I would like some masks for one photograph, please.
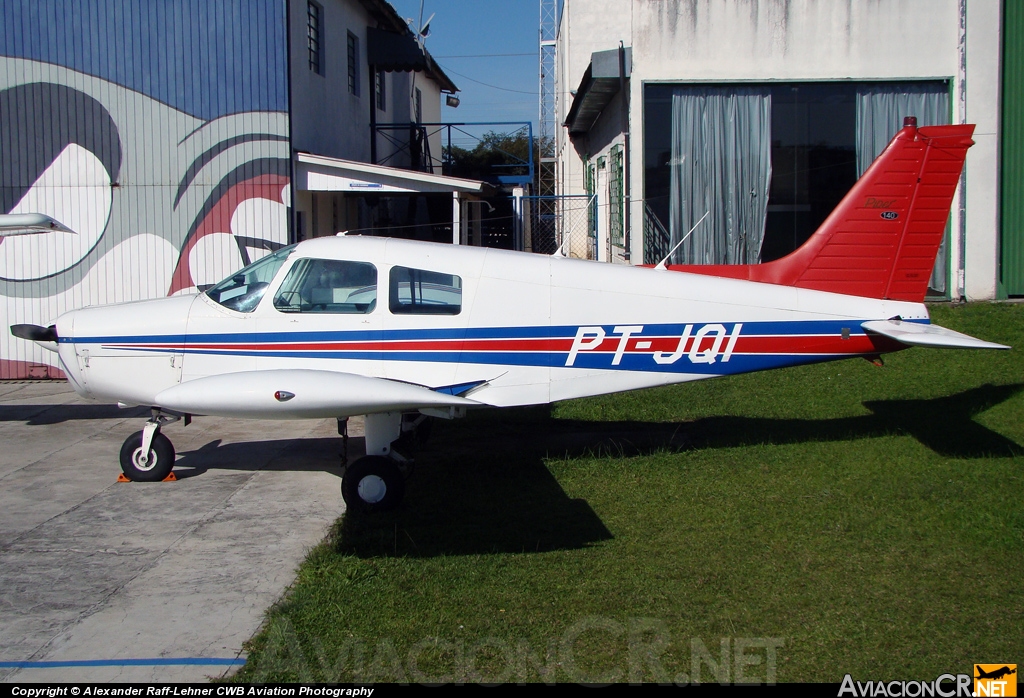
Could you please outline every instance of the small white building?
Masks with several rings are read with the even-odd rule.
[[[293,0],[288,3],[290,39],[290,107],[294,186],[294,238],[299,239],[335,234],[340,231],[372,230],[376,233],[459,242],[467,233],[461,219],[472,213],[464,204],[484,191],[483,183],[441,176],[442,146],[440,123],[441,100],[445,94],[455,94],[458,88],[424,49],[406,23],[386,0]],[[451,215],[451,230],[439,238],[436,219]]]
[[[814,230],[903,123],[903,116],[917,116],[919,125],[972,122],[978,126],[930,287],[935,297],[991,299],[1007,292],[1000,289],[1000,90],[1003,8],[999,0],[878,0],[869,3],[808,0],[564,0],[557,41],[557,185],[560,194],[596,194],[599,206],[592,227],[599,259],[636,264],[657,262],[707,212],[709,217],[686,239],[673,261],[696,263],[753,263],[778,258],[799,246]]]

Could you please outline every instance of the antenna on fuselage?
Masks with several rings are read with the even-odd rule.
[[[693,226],[688,232],[670,251],[666,257],[657,264],[654,269],[663,271],[667,270],[667,263],[669,259],[682,244],[709,214],[711,211],[707,211]]]

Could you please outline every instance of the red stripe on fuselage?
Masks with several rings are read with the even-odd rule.
[[[575,340],[566,338],[506,339],[480,339],[361,341],[247,343],[202,343],[182,345],[154,344],[108,345],[112,348],[131,349],[162,349],[170,351],[188,350],[266,352],[339,352],[352,351],[409,352],[537,352],[569,353]],[[871,335],[853,335],[844,340],[839,335],[807,335],[739,336],[732,354],[869,354],[894,351],[903,348],[901,344]],[[661,352],[670,354],[679,350],[679,337],[641,337],[628,338],[625,354],[640,354]],[[613,336],[603,340],[599,346],[589,349],[585,353],[615,353],[622,338]],[[685,352],[710,350],[714,345],[715,337],[704,337],[698,348],[694,349],[694,338],[690,337],[681,350]],[[729,338],[721,338],[720,351],[726,344]]]

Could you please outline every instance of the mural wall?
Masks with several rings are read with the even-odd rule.
[[[15,323],[51,324],[60,313],[77,307],[195,292],[287,243],[290,197],[285,0],[180,0],[109,3],[102,0],[11,0],[0,7],[0,210],[5,213],[45,213],[76,232],[0,238],[0,379],[61,376],[54,354],[10,335],[6,327]]]

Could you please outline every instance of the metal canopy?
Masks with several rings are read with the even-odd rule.
[[[368,63],[378,69],[393,72],[423,72],[437,81],[443,92],[454,93],[458,91],[457,87],[436,63],[430,54],[418,44],[413,34],[407,30],[402,33],[367,27],[367,45]]]
[[[583,76],[564,124],[568,128],[570,135],[581,135],[589,132],[603,111],[620,89],[619,49],[592,53],[591,62]],[[625,78],[629,78],[631,71],[631,48],[627,47],[625,51]]]
[[[472,194],[485,196],[491,193],[491,186],[485,182],[439,175],[416,171],[327,157],[299,152],[297,156],[296,189],[302,191],[328,191],[345,192],[361,195],[379,193],[447,193]]]

